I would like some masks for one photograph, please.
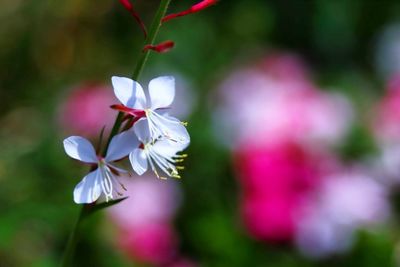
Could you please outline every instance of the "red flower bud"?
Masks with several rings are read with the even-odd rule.
[[[151,50],[155,51],[159,53],[163,53],[167,52],[173,48],[174,46],[174,42],[169,40],[167,41],[166,41],[156,45],[150,45],[152,44],[145,45],[143,51]]]
[[[113,104],[115,105],[111,105],[110,108],[117,110],[124,113],[135,117],[139,117],[140,118],[145,116],[145,111],[136,109],[133,109],[120,104]]]
[[[147,35],[147,32],[145,24],[143,22],[138,14],[134,9],[133,4],[128,1],[130,0],[119,0],[119,2],[123,5],[126,10],[128,10],[133,17],[139,25],[142,30],[145,37],[146,39]]]
[[[217,0],[204,0],[194,5],[190,8],[184,11],[177,13],[172,14],[165,16],[162,20],[162,22],[165,22],[175,18],[198,12],[208,7],[217,3]]]
[[[133,5],[128,1],[130,0],[119,0],[122,5],[128,10],[130,11],[133,10]]]

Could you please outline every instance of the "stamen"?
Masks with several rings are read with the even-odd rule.
[[[156,169],[154,168],[153,170],[157,177],[158,178],[163,180],[167,180],[167,178],[159,175]]]
[[[102,181],[101,183],[103,191],[106,197],[106,202],[110,201],[109,200],[109,199],[113,199],[113,195],[112,194],[113,190],[113,186],[112,181],[114,176],[113,175],[109,168],[105,165],[104,166],[104,162],[100,162],[99,165],[102,176]]]

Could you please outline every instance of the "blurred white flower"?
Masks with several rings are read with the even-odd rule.
[[[128,78],[112,76],[112,82],[115,95],[124,106],[116,105],[112,107],[116,109],[131,115],[137,118],[145,118],[150,132],[151,140],[154,141],[159,138],[167,138],[175,142],[186,144],[190,142],[190,137],[184,125],[184,123],[173,117],[169,116],[167,112],[175,96],[175,79],[171,76],[164,76],[152,79],[149,84],[149,99],[147,100],[144,92],[140,84]]]
[[[185,149],[188,145],[188,143],[183,143],[175,142],[165,138],[162,138],[155,141],[151,140],[151,136],[149,133],[146,120],[140,119],[133,127],[136,134],[140,142],[142,143],[140,147],[134,149],[129,156],[132,166],[135,172],[140,175],[147,171],[149,165],[158,178],[166,179],[158,173],[157,168],[158,168],[169,177],[180,178],[178,169],[184,167],[175,166],[176,163],[182,162],[186,155],[178,155],[179,152]]]
[[[324,211],[318,209],[312,210],[312,209],[308,211],[307,215],[303,217],[298,221],[296,237],[295,241],[297,246],[301,253],[310,258],[322,258],[335,253],[339,253],[347,251],[352,245],[354,237],[353,229],[337,225],[328,218],[324,216]]]
[[[383,144],[380,146],[380,150],[378,155],[370,158],[368,163],[371,168],[371,171],[375,172],[377,176],[384,185],[391,186],[398,185],[400,182],[400,144]]]
[[[87,139],[79,136],[72,136],[65,139],[63,143],[65,151],[70,157],[89,164],[96,164],[97,168],[85,176],[81,182],[74,188],[74,201],[79,204],[84,203],[90,203],[95,202],[100,196],[102,192],[105,196],[107,201],[114,198],[117,195],[123,195],[118,189],[124,189],[124,188],[115,175],[126,172],[125,170],[113,166],[110,162],[118,160],[127,156],[139,143],[133,131],[126,131],[113,137],[111,141],[106,155],[104,158],[97,155],[93,146]]]
[[[311,257],[318,258],[345,251],[349,249],[353,241],[355,231],[359,229],[376,225],[383,222],[388,219],[390,212],[386,189],[376,181],[369,177],[358,171],[344,173],[325,178],[318,193],[310,199],[306,209],[299,213],[298,218],[298,226],[296,239],[296,243],[301,251],[306,255]]]

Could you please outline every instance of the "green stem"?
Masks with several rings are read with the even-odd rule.
[[[60,267],[66,267],[71,265],[72,256],[73,256],[75,248],[77,241],[77,234],[79,230],[80,224],[82,220],[85,216],[84,216],[86,212],[86,205],[83,205],[80,212],[77,220],[74,225],[73,229],[70,234],[69,237],[66,247],[64,251],[63,257],[61,262]]]
[[[66,248],[65,247],[63,258],[60,266],[65,267],[70,266],[73,254],[74,254],[75,248],[77,241],[77,234],[81,223],[88,213],[90,206],[85,204],[82,207],[78,218],[70,234]],[[152,23],[150,29],[148,36],[145,41],[143,47],[148,44],[153,44],[156,38],[160,28],[162,19],[165,15],[171,0],[161,0],[160,4],[154,18]],[[141,51],[140,55],[132,75],[132,79],[138,80],[146,62],[149,56],[150,52],[149,50],[145,51]],[[108,149],[109,144],[112,138],[119,132],[121,125],[123,121],[124,114],[120,111],[117,116],[110,134],[105,148],[102,155],[105,155]]]
[[[146,39],[145,39],[143,47],[148,44],[153,45],[158,33],[160,28],[162,24],[162,19],[165,15],[167,11],[169,4],[172,0],[161,0],[159,7],[152,22],[149,33]],[[139,57],[132,75],[132,79],[136,81],[138,80],[145,65],[148,59],[150,53],[150,49],[145,51],[141,51]],[[121,112],[119,112],[113,126],[105,148],[103,154],[105,156],[110,142],[113,137],[118,133],[120,128],[123,121],[124,114]]]

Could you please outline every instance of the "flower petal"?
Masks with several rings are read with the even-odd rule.
[[[170,106],[174,99],[175,93],[175,80],[173,76],[162,76],[151,80],[149,84],[149,92],[151,103],[151,108],[154,110],[158,108],[164,108]]]
[[[83,178],[81,182],[75,187],[74,192],[74,202],[78,204],[91,203],[95,202],[99,197],[101,193],[101,174],[98,168],[96,170],[91,172]]]
[[[169,51],[173,48],[175,44],[173,41],[167,40],[167,41],[160,43],[156,45],[153,45],[149,44],[144,46],[143,51],[144,52],[148,50],[152,50],[159,53],[164,53]]]
[[[88,163],[94,163],[98,162],[95,150],[90,142],[86,139],[82,137],[78,136],[70,136],[63,141],[65,152],[71,157],[80,161]]]
[[[174,157],[177,153],[182,151],[183,150],[187,147],[187,144],[184,144],[173,142],[167,139],[163,139],[155,142],[153,146],[154,151],[166,158]]]
[[[133,127],[135,133],[140,142],[145,143],[150,140],[150,135],[148,122],[146,118],[142,118],[135,123]]]
[[[139,141],[136,136],[134,131],[130,130],[121,133],[113,137],[108,148],[107,154],[105,158],[106,162],[111,162],[122,158],[126,156],[136,148],[139,146]]]
[[[162,20],[162,22],[166,22],[172,19],[190,14],[192,14],[200,11],[208,7],[217,3],[217,0],[202,0],[202,1],[194,5],[188,9],[183,11],[165,16]]]
[[[147,171],[148,167],[147,158],[145,153],[144,150],[137,148],[131,153],[130,153],[129,157],[133,170],[139,175],[141,175]]]
[[[167,115],[160,115],[153,119],[154,120],[155,120],[158,126],[164,133],[166,138],[167,138],[174,142],[179,143],[182,145],[186,145],[185,147],[189,146],[190,141],[190,137],[188,132],[186,128],[181,121],[171,116]]]
[[[146,98],[143,89],[140,84],[133,80],[128,78],[122,77],[112,76],[112,84],[114,89],[114,93],[121,103],[130,108],[139,109],[145,109],[146,105]]]

